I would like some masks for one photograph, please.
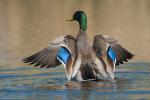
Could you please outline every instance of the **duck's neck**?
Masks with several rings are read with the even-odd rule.
[[[85,31],[87,30],[87,18],[85,14],[84,13],[81,17],[81,19],[79,21],[80,30]]]
[[[87,35],[87,32],[82,29],[80,29],[78,34],[77,37],[77,47],[78,53],[79,51],[82,55],[86,55],[90,54],[91,48],[89,44],[89,39]]]

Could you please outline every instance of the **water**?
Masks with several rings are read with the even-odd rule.
[[[97,100],[101,99],[102,100],[114,99],[115,100],[127,100],[131,99],[145,100],[150,99],[150,44],[150,0],[81,0],[21,0],[0,0],[0,99],[8,99],[47,100],[47,99],[52,100]],[[66,20],[71,18],[72,14],[77,10],[83,10],[86,12],[88,19],[88,29],[87,31],[92,45],[94,35],[101,33],[107,33],[119,41],[123,46],[136,55],[134,59],[127,64],[122,65],[118,67],[115,74],[117,78],[114,80],[100,80],[97,82],[93,81],[87,82],[68,82],[66,77],[64,71],[63,67],[59,67],[51,69],[44,69],[34,68],[28,65],[24,64],[21,60],[25,57],[45,47],[51,41],[58,36],[63,35],[70,34],[76,36],[78,31],[78,27],[76,22],[67,22]]]
[[[21,67],[16,67],[12,68],[2,67],[0,69],[0,98],[3,99],[17,99],[38,100],[48,100],[46,99],[53,100],[100,100],[98,99],[107,100],[105,99],[112,100],[142,100],[146,100],[150,99],[150,63],[131,63],[118,67],[116,73],[115,72],[116,78],[115,80],[101,80],[97,81],[79,82],[71,81],[73,82],[68,82],[64,72],[64,70],[61,66],[54,69],[43,69],[28,67],[29,66]]]

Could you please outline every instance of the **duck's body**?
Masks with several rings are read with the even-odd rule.
[[[66,72],[66,77],[67,75],[68,80],[75,79],[79,81],[88,80],[94,80],[99,79],[99,76],[103,76],[105,77],[109,76],[114,79],[114,73],[116,64],[117,65],[121,64],[128,59],[132,59],[133,55],[125,49],[120,45],[119,45],[117,41],[110,37],[106,35],[96,35],[94,38],[94,42],[92,47],[89,43],[89,42],[86,30],[87,28],[87,19],[85,13],[82,11],[78,11],[73,15],[73,19],[69,21],[71,21],[75,20],[79,22],[79,26],[80,26],[79,32],[76,38],[70,35],[63,36],[51,42],[46,48],[31,56],[24,59],[24,62],[32,64],[36,64],[33,66],[39,66],[48,68],[51,67],[57,66],[61,64],[63,64],[65,68]]]
[[[78,35],[77,36],[76,40],[77,42],[77,57],[74,67],[73,65],[74,71],[72,75],[72,77],[73,77],[77,80],[81,81],[82,79],[82,81],[85,80],[94,80],[98,79],[99,69],[97,68],[102,68],[101,70],[101,74],[105,76],[106,78],[107,74],[106,72],[103,68],[105,67],[100,67],[104,65],[102,64],[101,60],[98,60],[94,52],[93,51],[92,47],[89,43],[89,40],[86,32],[81,30],[80,30]]]
[[[78,80],[79,80],[95,79],[96,78],[94,74],[94,70],[92,65],[93,61],[93,57],[91,45],[90,47],[87,34],[85,31],[80,30],[76,40],[77,40],[77,54],[78,52],[77,57],[77,61],[79,61],[75,63],[79,66],[74,66],[73,69],[74,67],[74,72],[72,76],[76,78]],[[87,71],[86,72],[86,73],[83,72]],[[76,77],[75,76],[76,74]]]

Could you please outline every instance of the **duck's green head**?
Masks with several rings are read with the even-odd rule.
[[[87,18],[85,13],[83,12],[85,11],[76,11],[73,15],[72,19],[69,21],[75,21],[79,22],[80,29],[83,29],[81,30],[86,31],[87,27]]]

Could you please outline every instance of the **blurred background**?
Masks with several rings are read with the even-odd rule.
[[[150,60],[150,17],[150,0],[0,0],[0,66],[11,66],[9,67],[24,65],[21,61],[24,57],[28,56],[47,46],[47,44],[58,36],[62,35],[69,34],[76,36],[79,28],[77,22],[67,22],[66,20],[71,18],[73,14],[76,10],[83,10],[86,12],[88,19],[88,30],[87,30],[91,43],[92,43],[94,35],[101,33],[106,33],[118,40],[123,46],[136,55],[132,62],[149,62]]]

